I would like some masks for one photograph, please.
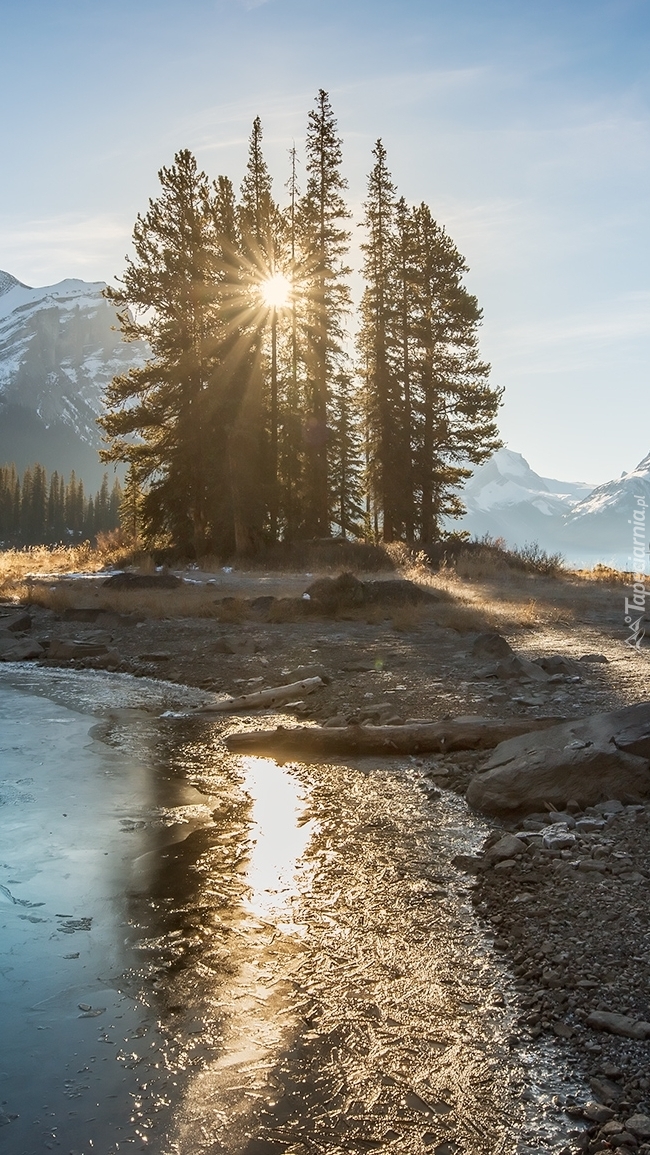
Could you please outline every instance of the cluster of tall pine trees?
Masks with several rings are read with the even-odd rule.
[[[474,465],[486,459],[499,444],[495,420],[501,393],[489,384],[489,367],[480,359],[477,335],[482,311],[462,282],[467,266],[451,239],[424,204],[412,208],[396,193],[381,140],[375,146],[364,211],[363,294],[358,318],[353,317],[348,259],[352,231],[342,168],[342,144],[327,93],[321,90],[307,120],[303,190],[299,186],[297,152],[291,149],[287,204],[280,207],[273,198],[271,177],[263,155],[261,120],[253,122],[246,172],[238,197],[228,176],[211,182],[187,149],[158,174],[162,190],[133,228],[134,253],[119,284],[105,293],[116,304],[124,338],[146,340],[153,355],[146,363],[113,380],[106,395],[104,460],[128,463],[127,486],[144,540],[170,543],[187,553],[252,554],[268,543],[339,535],[427,543],[440,537],[444,518],[463,512],[458,490]]]
[[[14,465],[0,466],[0,547],[63,543],[94,539],[98,533],[113,530],[119,525],[122,492],[118,479],[110,490],[106,473],[99,491],[93,496],[85,497],[83,482],[77,479],[74,470],[67,481],[55,471],[49,479],[42,465],[38,464],[25,470],[21,478]]]

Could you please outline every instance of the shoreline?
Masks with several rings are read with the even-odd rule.
[[[191,618],[128,620],[102,623],[120,652],[123,672],[187,690],[240,693],[278,683],[306,664],[321,667],[330,680],[320,692],[290,712],[298,719],[325,722],[334,717],[371,722],[472,713],[490,716],[537,716],[559,702],[569,718],[636,701],[647,670],[645,656],[627,652],[610,619],[600,626],[594,620],[509,636],[526,658],[558,652],[574,658],[599,650],[609,661],[587,669],[582,682],[533,691],[477,679],[478,665],[471,655],[472,638],[422,618],[397,630],[392,622],[318,619],[281,623],[247,619],[229,622]],[[606,868],[586,871],[551,855],[543,863],[527,852],[503,867],[478,873],[472,900],[479,920],[495,936],[495,949],[511,971],[520,1018],[512,1040],[512,1047],[549,1047],[557,1053],[557,1071],[571,1067],[590,1089],[592,1118],[578,1102],[567,1104],[577,1126],[567,1151],[609,1150],[620,1135],[630,1145],[629,1132],[614,1129],[650,1109],[650,1044],[595,1031],[585,1024],[588,1014],[597,1009],[650,1019],[644,993],[650,977],[650,954],[644,959],[646,927],[650,932],[650,884],[645,870],[650,858],[649,808],[615,818],[607,830],[608,847],[582,846],[583,853]],[[482,754],[469,753],[417,759],[424,779],[434,788],[444,786],[461,795]],[[98,623],[81,623],[32,606],[35,630],[54,638],[96,636]],[[642,1135],[631,1136],[637,1141],[623,1150],[650,1152]],[[610,862],[624,854],[626,870],[612,873]],[[495,832],[502,832],[514,824],[490,822]],[[78,669],[81,664],[70,662],[63,668]]]

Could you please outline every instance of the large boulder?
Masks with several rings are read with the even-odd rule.
[[[472,655],[482,658],[505,659],[515,656],[511,646],[503,636],[497,633],[480,633],[476,638],[472,646]]]
[[[650,701],[634,706],[573,721],[504,741],[497,746],[489,759],[470,783],[466,798],[472,807],[494,815],[523,814],[550,809],[563,810],[569,800],[576,800],[583,807],[596,804],[605,799],[637,800],[650,794]]]
[[[183,584],[182,579],[171,573],[156,573],[142,574],[126,571],[115,573],[102,582],[103,587],[112,589],[123,590],[164,589],[175,589]]]
[[[103,656],[108,653],[108,647],[104,642],[81,639],[62,639],[60,640],[52,640],[48,649],[48,657],[59,660],[76,660]]]
[[[344,572],[334,579],[327,577],[318,579],[307,588],[305,601],[306,609],[325,614],[332,614],[338,611],[371,605],[392,606],[414,605],[439,601],[438,595],[423,589],[415,583],[401,579],[393,579],[362,582],[349,572]]]
[[[44,649],[38,642],[33,639],[18,638],[8,632],[0,631],[0,661],[5,662],[22,661],[34,659],[40,657],[44,654]]]
[[[30,614],[22,610],[18,610],[9,614],[0,616],[0,629],[14,633],[30,631],[32,627],[32,620]]]

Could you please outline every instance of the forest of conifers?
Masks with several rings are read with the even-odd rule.
[[[25,470],[21,478],[14,465],[0,466],[0,548],[92,540],[98,533],[111,531],[119,526],[122,491],[117,478],[109,491],[108,476],[104,475],[101,489],[93,496],[85,497],[83,482],[77,479],[73,470],[68,482],[55,471],[48,480],[46,471],[39,463]]]
[[[495,419],[500,399],[478,350],[479,304],[462,283],[467,267],[453,241],[425,204],[411,206],[396,192],[381,139],[373,149],[362,223],[363,294],[354,311],[350,283],[351,214],[345,199],[341,141],[327,93],[321,90],[308,117],[303,169],[294,146],[289,155],[286,204],[277,204],[263,153],[261,121],[254,120],[246,170],[238,196],[227,175],[211,181],[186,149],[159,173],[160,193],[135,223],[133,249],[121,281],[105,293],[116,304],[125,339],[147,341],[152,359],[111,382],[106,397],[104,460],[126,462],[130,521],[145,542],[171,545],[188,554],[249,555],[276,541],[339,536],[426,543],[440,538],[446,518],[462,513],[460,491],[473,466],[486,459],[499,445]]]

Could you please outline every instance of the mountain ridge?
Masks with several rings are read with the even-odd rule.
[[[96,422],[103,409],[102,396],[112,377],[144,362],[148,351],[142,343],[127,344],[121,340],[115,308],[104,297],[105,282],[87,282],[72,277],[51,285],[34,288],[24,284],[5,271],[0,271],[0,461],[13,461],[21,471],[38,459],[48,471],[75,472],[92,488],[98,485],[105,470],[97,457],[102,438]]]

